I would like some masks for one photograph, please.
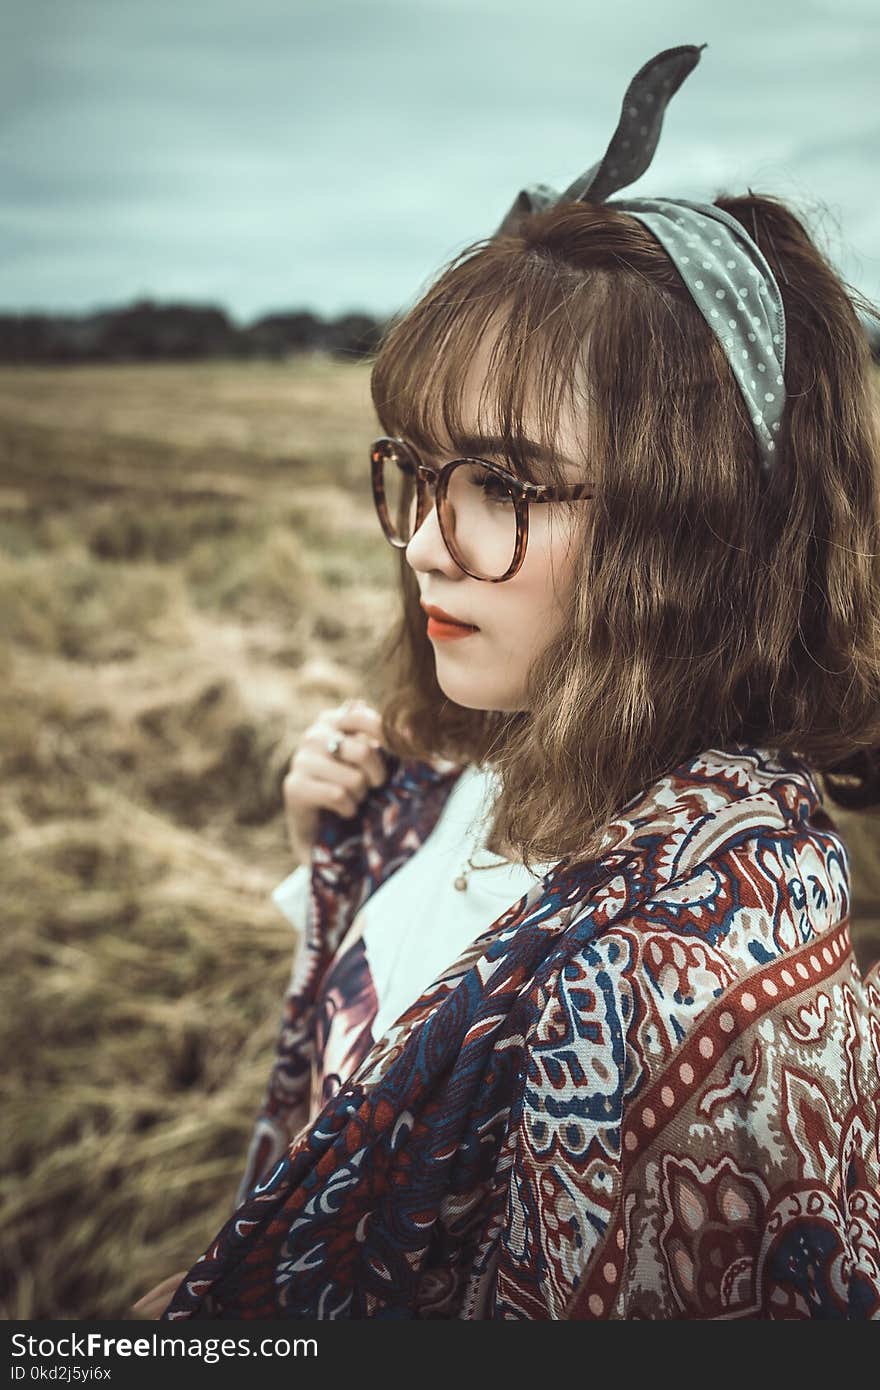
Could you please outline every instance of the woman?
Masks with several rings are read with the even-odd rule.
[[[275,1063],[233,1216],[181,1282],[162,1316],[359,1318],[870,1317],[880,1314],[879,983],[859,973],[850,948],[848,860],[813,773],[849,806],[880,799],[872,753],[880,742],[880,482],[867,346],[847,292],[796,217],[773,197],[604,201],[648,167],[666,104],[701,52],[688,45],[659,54],[632,79],[609,151],[559,199],[543,186],[520,194],[497,235],[466,249],[388,333],[374,361],[371,390],[383,433],[370,450],[376,506],[387,538],[400,549],[403,615],[381,658],[380,721],[367,706],[328,713],[308,735],[287,791],[294,816],[317,829],[310,858],[279,897],[304,924]]]

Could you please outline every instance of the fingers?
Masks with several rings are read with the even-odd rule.
[[[314,730],[313,735],[303,742],[303,763],[311,770],[312,775],[332,781],[339,780],[342,785],[354,791],[360,789],[360,795],[370,786],[379,786],[387,779],[387,769],[381,751],[373,745],[369,735],[363,732],[343,733],[335,755],[329,752],[327,744],[331,734],[340,731],[327,727]]]
[[[131,1310],[137,1317],[144,1319],[156,1319],[161,1316],[171,1299],[176,1289],[188,1271],[184,1270],[168,1277],[155,1286],[139,1300],[132,1305]]]
[[[323,711],[306,731],[299,747],[291,759],[290,768],[282,784],[285,806],[295,840],[307,844],[313,837],[318,808],[327,808],[346,818],[353,817],[370,788],[380,787],[388,778],[388,769],[383,756],[384,736],[381,715],[364,701],[352,698],[340,706]],[[329,751],[328,743],[333,735],[342,736],[334,754]]]
[[[306,732],[302,745],[304,768],[313,778],[339,784],[360,799],[370,786],[379,786],[386,780],[388,773],[382,753],[384,734],[380,713],[361,701],[350,701],[338,709],[323,712]],[[332,734],[343,735],[335,754],[329,751],[328,742]]]
[[[362,733],[372,746],[383,746],[385,739],[384,730],[380,713],[360,698],[347,701],[335,711],[331,710],[320,716],[318,722],[325,721],[342,731],[348,733]]]
[[[318,777],[307,776],[305,768],[300,767],[297,773],[288,774],[284,787],[285,802],[297,825],[310,825],[313,817],[309,813],[321,808],[329,809],[346,818],[355,814],[364,794],[362,786],[357,792],[348,790],[341,782],[330,782]]]
[[[336,709],[323,710],[311,727],[325,728],[326,732],[338,731],[343,734],[361,734],[372,746],[383,746],[385,741],[385,733],[380,712],[360,699],[350,699]]]

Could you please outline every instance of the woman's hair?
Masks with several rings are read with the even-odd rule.
[[[596,856],[606,824],[658,777],[702,750],[734,740],[795,755],[823,776],[826,793],[842,807],[867,807],[880,801],[880,440],[875,379],[868,344],[853,304],[874,315],[876,308],[841,280],[796,216],[780,200],[750,193],[715,198],[757,241],[779,281],[787,320],[786,409],[769,487],[762,484],[754,430],[729,362],[666,253],[640,222],[611,207],[570,201],[524,218],[517,232],[475,241],[454,258],[414,306],[390,324],[372,360],[371,393],[382,429],[436,455],[439,441],[474,432],[475,421],[461,419],[462,387],[477,346],[491,324],[499,325],[476,423],[509,439],[509,466],[530,477],[518,443],[526,434],[558,449],[561,409],[575,410],[585,476],[597,485],[593,501],[572,503],[577,556],[561,629],[529,671],[526,708],[516,712],[470,710],[449,700],[438,684],[415,575],[399,550],[402,613],[379,656],[377,700],[390,750],[399,756],[492,764],[502,776],[492,835],[511,844],[524,863],[561,858],[574,862]],[[566,481],[553,463],[540,469],[540,481]]]

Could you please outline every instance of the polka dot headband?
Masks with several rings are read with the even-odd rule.
[[[639,220],[664,248],[728,358],[752,420],[764,479],[770,478],[786,399],[784,380],[786,336],[783,300],[776,278],[759,247],[735,218],[712,204],[674,198],[637,198],[611,200],[608,205]],[[560,195],[544,184],[533,185],[520,191],[497,232],[515,231],[522,217],[564,201],[606,202],[613,193],[635,181],[648,168],[656,148],[666,105],[699,60],[704,45],[683,45],[659,53],[639,70],[625,93],[620,120],[603,158]]]

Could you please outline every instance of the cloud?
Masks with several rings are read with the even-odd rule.
[[[634,191],[709,198],[718,188],[787,191],[840,219],[839,256],[866,292],[880,299],[879,215],[869,191],[876,181],[876,75],[880,53],[880,27],[874,4],[784,0],[772,7],[749,0],[723,13],[691,0],[662,5],[625,0],[612,7],[580,0],[371,0],[248,0],[214,0],[210,7],[180,7],[176,1],[19,0],[0,35],[1,184],[0,304],[8,308],[85,308],[130,299],[134,294],[212,296],[240,317],[298,304],[332,314],[355,306],[388,313],[409,298],[454,249],[493,230],[521,186],[540,181],[561,189],[599,156],[616,122],[625,85],[647,56],[679,42],[708,42],[699,65],[670,106],[655,161]]]

